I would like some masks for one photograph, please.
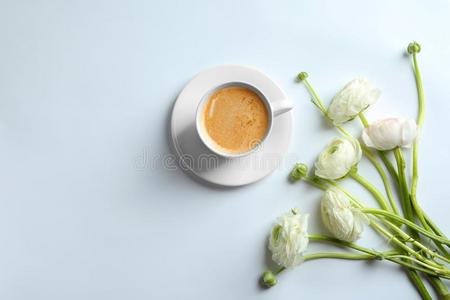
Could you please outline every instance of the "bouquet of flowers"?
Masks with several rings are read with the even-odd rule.
[[[364,78],[358,78],[348,83],[332,100],[330,106],[326,107],[308,80],[308,74],[303,72],[298,75],[298,80],[305,84],[312,97],[312,102],[321,113],[339,132],[340,136],[331,141],[319,155],[312,174],[305,164],[297,163],[289,176],[292,182],[302,181],[324,191],[320,204],[322,222],[332,235],[308,234],[308,214],[302,214],[297,207],[279,217],[271,232],[269,240],[269,249],[272,253],[272,259],[281,267],[277,270],[263,272],[262,279],[265,286],[272,287],[277,283],[277,275],[286,270],[309,260],[329,258],[352,260],[382,260],[402,266],[423,299],[432,299],[423,281],[428,280],[441,299],[450,299],[450,295],[444,281],[450,279],[450,255],[448,250],[450,241],[419,205],[417,196],[418,174],[418,154],[419,140],[417,136],[424,122],[425,101],[421,76],[418,65],[417,56],[421,49],[417,41],[408,45],[407,51],[412,57],[418,96],[418,113],[417,120],[405,118],[389,118],[369,123],[364,114],[365,110],[375,103],[380,96],[380,91]],[[379,251],[361,246],[356,243],[368,225],[387,240],[392,249],[385,251]],[[360,199],[343,187],[340,182],[346,179],[354,180],[369,192],[379,204],[378,208],[369,207]],[[357,165],[363,157],[369,160],[381,178],[385,191],[381,191],[367,180],[358,171]],[[342,247],[351,248],[351,252],[335,252],[305,253],[309,242],[323,242]],[[353,119],[359,119],[362,126],[362,132],[359,140],[342,126]],[[403,148],[412,147],[412,174],[408,176]]]

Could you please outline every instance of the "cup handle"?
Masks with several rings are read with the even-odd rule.
[[[282,99],[275,101],[271,102],[271,106],[273,114],[275,117],[289,111],[293,108],[293,105],[291,101],[286,99]]]

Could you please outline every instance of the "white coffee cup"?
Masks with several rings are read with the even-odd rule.
[[[274,121],[276,120],[276,117],[291,110],[293,106],[292,102],[287,99],[269,99],[257,88],[249,83],[241,82],[229,82],[220,85],[213,88],[203,96],[197,108],[196,115],[196,129],[199,136],[204,145],[212,152],[222,157],[229,158],[235,158],[248,155],[254,152],[263,145],[264,141],[268,138],[271,133]],[[240,153],[230,153],[218,148],[218,147],[208,134],[203,123],[203,114],[205,107],[213,93],[221,89],[234,86],[243,87],[256,93],[264,103],[268,112],[268,128],[264,137],[261,141],[248,151]]]

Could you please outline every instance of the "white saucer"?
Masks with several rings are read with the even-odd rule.
[[[287,152],[291,140],[292,130],[292,112],[288,112],[276,117],[274,121],[272,131],[258,150],[246,156],[238,158],[226,158],[218,157],[207,149],[198,136],[195,125],[196,113],[198,104],[204,95],[213,88],[226,82],[244,82],[257,87],[271,101],[277,101],[274,99],[287,99],[286,95],[276,83],[265,74],[253,68],[236,65],[224,65],[208,69],[198,74],[187,84],[178,97],[173,107],[171,121],[171,137],[175,153],[178,158],[179,165],[184,170],[207,182],[223,186],[239,186],[249,184],[259,180],[268,175],[279,166],[283,157]]]

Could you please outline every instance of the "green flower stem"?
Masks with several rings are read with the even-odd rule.
[[[315,106],[321,111],[324,116],[328,119],[327,112],[327,111],[320,98],[312,86],[307,79],[304,79],[303,81],[308,90],[313,97],[312,101]]]
[[[437,248],[438,248],[442,255],[448,259],[450,259],[450,253],[446,250],[448,249],[445,249],[443,245],[433,240],[433,241],[435,244]]]
[[[423,300],[432,300],[432,298],[422,280],[415,270],[407,269],[408,271],[408,275],[410,279],[414,284],[417,290],[421,296]],[[431,276],[433,275],[428,275]]]
[[[419,132],[424,120],[425,106],[425,99],[421,75],[418,65],[417,58],[417,52],[420,52],[420,45],[415,42],[408,45],[408,51],[413,57],[413,61],[416,85],[417,89],[418,97],[418,112],[417,123]],[[413,173],[412,177],[410,199],[408,202],[412,204],[411,209],[411,215],[406,217],[412,221],[412,209],[414,209],[417,216],[425,229],[430,230],[430,228],[424,218],[422,211],[418,205],[416,198],[417,185],[418,181],[418,147],[419,139],[416,139],[413,148]],[[401,149],[396,149],[395,153],[398,166],[399,166],[399,161],[404,164]],[[405,179],[399,174],[399,175],[400,181]],[[405,186],[401,189],[404,190]],[[400,174],[400,168],[399,171]],[[407,184],[406,187],[407,190]],[[409,196],[409,190],[408,193]]]
[[[387,222],[385,224],[398,234],[398,236],[402,238],[405,242],[409,242],[413,245],[419,249],[430,256],[438,258],[448,263],[450,263],[449,259],[430,249],[421,243],[419,239],[416,239],[410,236],[395,225],[391,223]],[[427,261],[436,266],[440,265],[434,262],[435,261],[428,260]]]
[[[384,257],[383,253],[378,252],[378,251],[360,246],[354,243],[343,241],[329,236],[318,234],[309,234],[308,237],[310,241],[323,242],[329,243],[333,244],[337,246],[350,248],[373,256],[377,256],[380,260]]]
[[[394,182],[398,183],[399,181],[398,173],[397,172],[394,166],[386,155],[386,153],[382,151],[378,150],[376,151],[383,162],[391,176],[394,180]]]
[[[413,167],[411,188],[410,195],[413,208],[417,216],[423,227],[429,231],[433,231],[442,236],[442,234],[439,234],[440,230],[436,231],[437,226],[431,226],[427,220],[422,209],[421,208],[418,203],[416,193],[417,195],[418,175],[418,153],[419,139],[416,140],[413,146]],[[415,79],[418,97],[418,110],[417,123],[419,132],[423,125],[425,113],[425,97],[423,87],[422,79],[417,59],[417,52],[413,51],[412,53]],[[450,257],[450,255],[440,244],[436,244],[436,245],[442,253],[448,257]]]
[[[401,241],[397,236],[392,234],[387,230],[381,226],[377,223],[373,222],[373,220],[371,220],[372,227],[377,231],[386,237],[390,241],[410,255],[414,256],[418,259],[428,264],[436,266],[437,265],[435,262],[425,258],[417,251],[416,251],[407,245],[404,241],[414,241],[414,239],[413,239],[407,235],[402,237]],[[392,227],[393,228],[397,227],[395,225],[391,223]],[[400,228],[398,233],[403,232]],[[428,249],[431,253],[432,251]]]
[[[429,256],[438,258],[446,262],[450,263],[449,259],[431,250],[427,247],[422,244],[417,238],[413,238],[402,230],[395,224],[383,219],[379,219],[384,225],[388,227],[393,231],[394,235],[390,233],[376,223],[373,223],[373,228],[380,233],[384,235],[388,238],[398,246],[407,252],[407,253],[416,257],[420,260],[428,264],[433,265],[438,268],[442,266],[433,261],[426,258],[418,253],[421,251],[429,255]],[[414,250],[405,244],[410,243],[421,250],[418,251]],[[371,219],[372,223],[374,221]]]
[[[344,253],[326,252],[323,252],[319,253],[307,254],[303,256],[304,261],[326,258],[346,259],[351,260],[370,260],[375,259],[378,257],[377,256],[369,254],[354,254]],[[281,267],[273,274],[277,275],[281,273],[287,269],[285,267]]]
[[[444,238],[446,238],[446,237],[439,229],[429,218],[425,213],[424,215],[425,217],[427,222],[431,228],[434,233]],[[450,255],[448,251],[441,245],[437,243],[435,243],[437,247],[445,257],[450,259]]]
[[[402,152],[400,148],[395,148],[394,152],[397,163],[399,176],[399,180],[401,187],[401,195],[403,202],[403,206],[406,218],[413,222],[414,218],[411,204],[409,191],[406,179],[405,168],[405,161]],[[435,256],[445,261],[450,262],[450,260],[447,258],[435,253],[422,245],[418,242],[419,238],[416,231],[412,230],[411,233],[414,239],[413,244],[419,248],[424,250],[431,256]]]
[[[367,209],[362,209],[363,212],[368,213],[374,215],[381,215],[393,220],[399,222],[408,226],[426,236],[443,244],[450,245],[450,240],[447,239],[437,235],[424,229],[412,222],[399,216],[387,211],[375,209],[369,209],[371,208]]]
[[[419,265],[432,270],[439,274],[445,275],[446,276],[450,276],[450,271],[448,270],[444,270],[440,268],[434,266],[430,266],[430,265],[425,263],[410,256],[404,255],[394,255],[389,258],[398,258],[404,260],[409,260]]]
[[[439,236],[443,238],[448,239],[431,220],[423,211],[420,207],[416,206],[416,209],[420,209],[421,213],[425,220],[424,228],[428,230],[429,232],[434,233]],[[437,240],[433,240],[436,246],[439,250],[446,258],[450,259],[450,254],[447,249],[444,248],[441,243],[437,242],[435,241]],[[413,206],[415,206],[414,202],[413,201]],[[423,225],[422,221],[421,219],[421,222]]]
[[[430,227],[425,219],[422,208],[418,204],[415,192],[411,191],[410,196],[410,197],[412,208],[414,211],[414,212],[418,218],[423,227],[429,231],[432,231],[431,227]]]
[[[388,227],[393,231],[394,235],[393,235],[382,227],[375,223],[371,222],[373,228],[380,233],[386,236],[391,241],[404,250],[409,254],[415,256],[420,260],[428,264],[433,265],[436,267],[440,267],[440,265],[431,260],[427,259],[418,252],[406,245],[406,243],[410,243],[424,252],[433,257],[436,257],[446,262],[450,262],[447,258],[440,255],[431,250],[422,244],[417,239],[410,236],[402,230],[395,224],[383,219],[379,219],[384,225]],[[401,239],[400,241],[399,236]]]
[[[324,252],[322,253],[317,253],[304,255],[304,261],[319,259],[328,258],[338,259],[357,260],[371,260],[376,259],[376,256],[368,254],[358,254],[338,253],[328,252]]]
[[[412,207],[418,218],[423,227],[429,232],[438,235],[443,238],[447,239],[446,237],[439,229],[429,218],[422,209],[417,202],[415,195],[411,194],[410,195],[410,196]],[[441,243],[440,243],[435,240],[433,240],[436,246],[439,250],[446,258],[450,259],[450,253],[443,247]]]
[[[417,60],[417,52],[412,52],[413,59],[414,71],[417,90],[418,96],[418,114],[417,121],[418,129],[420,130],[423,124],[425,111],[425,99],[422,80]],[[417,186],[418,180],[418,147],[419,139],[416,140],[413,147],[413,172],[411,190],[411,194],[416,195]]]
[[[356,172],[350,172],[349,175],[352,178],[361,185],[373,195],[379,204],[381,208],[385,210],[389,210],[389,208],[386,201],[384,197],[379,191],[379,190],[370,183],[363,177]]]
[[[368,128],[369,126],[369,124],[366,117],[365,116],[363,112],[360,112],[358,115],[361,122],[365,128]]]
[[[304,261],[326,258],[344,259],[353,260],[376,260],[380,257],[369,254],[356,254],[342,253],[328,252],[324,252],[320,253],[308,254],[304,255]],[[450,276],[443,274],[438,275],[432,270],[422,267],[403,261],[398,258],[394,257],[390,257],[383,253],[383,255],[387,260],[392,262],[403,266],[409,269],[420,271],[424,273],[445,278],[450,278]]]
[[[446,235],[437,227],[426,213],[422,211],[424,217],[427,224],[428,224],[428,228],[430,228],[432,232],[436,233],[435,234],[447,239]],[[450,254],[449,253],[442,245],[435,243],[438,248],[441,252],[442,254],[448,258],[450,258]]]
[[[406,179],[405,167],[406,167],[405,161],[402,152],[400,148],[395,148],[394,153],[397,163],[398,170],[401,195],[405,217],[409,220],[413,222],[414,221],[413,208]],[[440,255],[430,250],[419,242],[418,243],[419,237],[416,231],[412,230],[411,233],[413,237],[413,245],[423,250],[428,254],[433,257],[438,257],[446,262],[450,262],[449,258]],[[439,244],[438,247],[444,255],[448,256],[448,252],[442,247]],[[417,201],[416,204],[417,207]],[[403,231],[400,232],[403,233]]]
[[[329,188],[327,186],[319,182],[313,178],[306,176],[303,180],[309,184],[315,187],[324,191],[325,191]]]
[[[450,259],[441,255],[438,253],[430,249],[421,243],[419,236],[412,237],[399,228],[397,225],[390,222],[386,220],[381,220],[384,225],[388,226],[392,230],[396,237],[400,237],[404,243],[410,243],[418,250],[413,252],[415,253],[410,253],[423,261],[436,267],[440,268],[442,265],[439,264],[422,256],[415,255],[420,252],[424,252],[431,257],[438,258],[443,261],[450,263]]]
[[[413,209],[424,228],[429,232],[437,235],[443,238],[448,240],[444,234],[433,224],[433,227],[429,225],[428,221],[425,214],[418,204],[415,196],[411,194],[411,196],[410,194]],[[433,238],[433,241],[436,246],[442,254],[443,255],[448,259],[450,259],[450,254],[447,249],[444,248],[442,244],[447,244],[445,243],[441,243]]]
[[[423,272],[432,276],[439,279],[438,276],[444,278],[448,277],[444,274],[439,274],[436,272],[425,267],[421,267],[420,265],[415,265],[402,260],[398,258],[398,251],[394,250],[382,252],[381,253],[362,247],[358,246],[358,248],[366,249],[374,252],[374,254],[366,253],[359,254],[347,253],[326,252],[307,254],[303,256],[304,262],[319,259],[334,259],[357,260],[378,260],[385,259],[392,262],[403,266],[407,268],[410,273],[415,272],[415,270]],[[421,294],[427,293],[426,289],[422,290],[423,283],[419,280],[417,283],[415,280],[416,286]],[[274,275],[278,275],[287,269],[285,267],[280,267],[276,272],[275,270]],[[276,277],[275,279],[275,285],[276,283]],[[430,297],[425,299],[431,299]]]
[[[398,255],[390,251],[386,251],[375,255],[366,253],[360,254],[347,253],[325,252],[307,254],[303,255],[304,261],[327,258],[343,259],[352,260],[373,260],[381,258],[379,257],[384,257],[388,258],[392,255]],[[281,273],[287,269],[284,267],[279,268],[274,274],[277,275]],[[394,257],[391,261],[397,263],[398,260]],[[432,275],[436,275],[433,272]]]
[[[422,80],[421,73],[419,69],[417,58],[417,53],[415,52],[411,55],[413,55],[413,61],[415,76],[419,102],[418,117],[417,122],[419,127],[421,127],[423,123],[424,119],[425,109],[425,99]]]
[[[305,254],[303,257],[305,262],[306,261],[326,258],[324,259],[332,258],[336,259],[359,260],[376,260],[380,259],[380,255],[374,255],[365,253],[361,254],[346,253],[326,252],[320,252],[322,253]],[[450,277],[444,274],[438,274],[432,270],[403,261],[399,258],[397,254],[392,255],[392,251],[381,252],[381,256],[387,260],[392,262],[403,266],[409,269],[420,271],[434,276],[438,276],[444,278],[450,278]],[[273,274],[277,275],[281,273],[287,269],[284,267],[282,267]]]
[[[399,177],[400,190],[402,206],[404,213],[405,217],[409,220],[413,221],[413,215],[411,203],[409,197],[409,193],[408,186],[406,178],[406,171],[405,173],[406,164],[402,152],[400,148],[396,148],[394,151],[395,159],[396,157],[397,166]]]
[[[447,237],[445,235],[431,219],[424,211],[423,214],[427,223],[435,233],[443,237]]]
[[[398,258],[390,257],[386,259],[393,262],[394,262],[407,268],[407,270],[414,270],[422,272],[426,274],[437,276],[441,277],[439,278],[450,279],[450,277],[449,275],[441,274],[435,274],[437,273],[427,268],[422,267],[408,262],[400,259]],[[421,281],[422,281],[421,277],[420,280]]]
[[[363,151],[366,156],[372,163],[377,170],[381,178],[387,194],[391,210],[396,214],[400,214],[394,198],[392,191],[391,186],[386,174],[381,165],[371,151],[365,145],[361,145]]]
[[[432,275],[426,275],[427,278],[437,292],[438,292],[440,299],[444,299],[446,300],[450,299],[450,294],[446,285],[442,282],[440,278]]]
[[[398,264],[403,265],[403,260],[405,255],[399,254],[399,250],[392,250],[384,252],[379,252],[372,249],[366,248],[353,243],[342,241],[335,238],[323,235],[313,234],[307,235],[311,241],[324,242],[329,243],[335,245],[339,247],[346,247],[362,252],[366,255],[370,256],[371,259],[376,259],[380,260],[385,259]],[[426,263],[411,257],[406,256],[408,260],[417,263],[422,266],[421,270],[422,272],[423,268],[429,272],[429,274],[433,274],[433,273],[445,276],[450,275],[449,270],[445,269],[441,269],[438,264],[438,267],[432,266]],[[408,263],[408,268],[412,267]]]

